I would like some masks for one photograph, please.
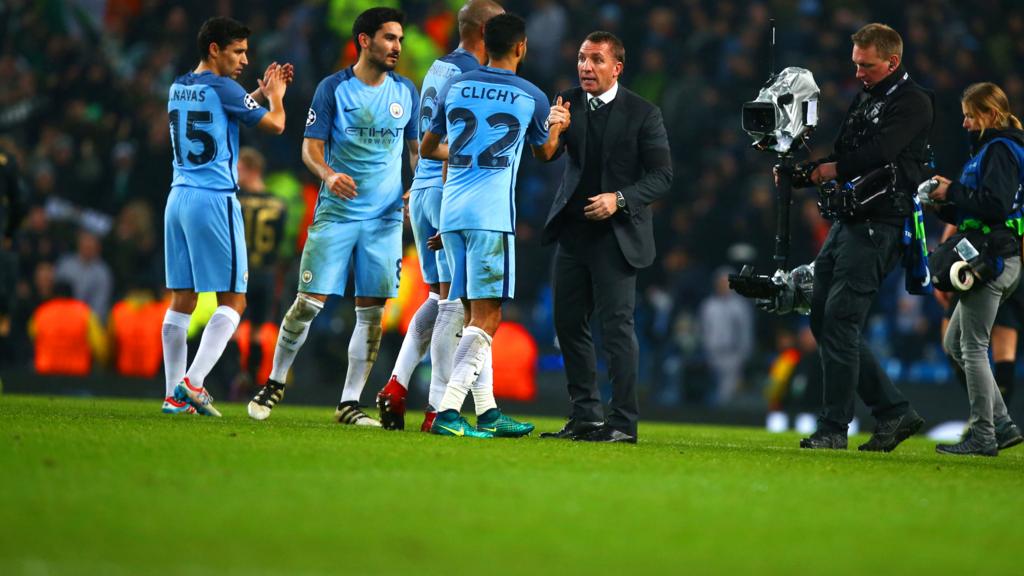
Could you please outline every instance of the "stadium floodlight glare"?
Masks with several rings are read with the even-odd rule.
[[[754,140],[754,147],[763,150],[773,150],[781,154],[787,154],[794,144],[798,144],[811,133],[818,123],[818,111],[817,107],[820,91],[810,71],[804,68],[788,67],[772,77],[767,84],[762,88],[754,101],[743,104],[741,121],[742,127]]]

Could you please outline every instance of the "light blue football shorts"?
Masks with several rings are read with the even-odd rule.
[[[423,279],[426,284],[451,283],[451,274],[446,258],[444,249],[436,251],[430,249],[427,245],[428,239],[437,233],[440,221],[440,216],[442,193],[442,187],[426,187],[411,189],[409,204],[410,220]]]
[[[248,266],[243,221],[240,205],[235,194],[176,185],[170,192],[165,210],[164,231],[166,286],[170,289],[188,289],[197,292],[230,292],[245,293],[248,279]]]
[[[398,293],[402,259],[402,220],[372,219],[367,220],[342,222],[330,221],[315,221],[308,229],[308,234],[300,263],[298,290],[307,293],[345,296],[350,267],[354,267],[355,285],[355,297],[390,298],[396,297]]]
[[[465,298],[471,300],[496,298],[501,299],[510,299],[514,298],[515,274],[515,238],[513,233],[482,230],[463,230],[441,233],[452,278],[448,299]]]

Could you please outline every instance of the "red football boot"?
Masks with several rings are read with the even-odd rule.
[[[421,432],[430,433],[433,423],[437,415],[437,411],[425,411],[423,423],[421,425]]]
[[[404,430],[405,423],[404,418],[406,410],[405,404],[407,391],[393,375],[384,388],[378,393],[376,402],[379,409],[380,421],[383,428],[390,430]]]

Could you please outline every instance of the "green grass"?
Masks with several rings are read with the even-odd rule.
[[[643,424],[639,446],[597,445],[537,439],[473,440],[339,427],[330,420],[331,409],[282,405],[266,423],[248,420],[241,405],[222,404],[224,419],[161,415],[158,401],[0,396],[0,574],[487,574],[753,574],[1010,574],[1021,569],[1018,528],[1024,515],[1024,446],[991,459],[940,457],[926,439],[912,439],[891,454],[800,451],[794,434],[774,435],[755,429]],[[560,421],[539,419],[540,430],[558,429]]]

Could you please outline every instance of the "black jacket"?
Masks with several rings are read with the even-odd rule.
[[[0,239],[4,238],[13,239],[15,233],[19,227],[24,214],[25,209],[23,189],[20,185],[18,170],[14,157],[0,150]]]
[[[1001,240],[1000,244],[1018,241],[1015,233],[1005,226],[1005,222],[1014,209],[1014,203],[1020,183],[1022,167],[1018,165],[1016,157],[1006,145],[997,142],[988,148],[981,163],[978,189],[972,189],[955,180],[949,187],[947,194],[948,203],[939,209],[938,214],[941,219],[952,224],[959,224],[959,219],[965,215],[979,219],[992,228],[992,234]],[[1024,146],[1024,131],[1013,128],[1003,129],[988,129],[983,132],[972,132],[971,156],[976,155],[983,145],[997,138],[1007,138]]]
[[[934,119],[933,96],[914,82],[901,66],[880,83],[861,92],[851,105],[835,143],[834,152],[827,160],[836,161],[837,179],[844,183],[890,163],[896,165],[896,193],[889,202],[877,202],[859,218],[866,219],[901,219],[912,212],[912,197],[918,184],[930,175],[925,166],[930,162],[928,141]]]
[[[546,244],[556,241],[563,227],[563,211],[576,189],[584,170],[601,170],[601,192],[621,191],[627,207],[616,212],[611,219],[616,239],[628,263],[635,268],[648,267],[656,257],[650,205],[669,191],[672,179],[672,163],[668,140],[661,113],[658,107],[620,85],[605,130],[605,136],[602,146],[602,162],[600,166],[585,166],[587,129],[586,114],[586,95],[579,86],[558,94],[565,100],[571,102],[570,112],[573,116],[568,130],[560,135],[560,146],[555,158],[567,150],[568,158],[560,186],[555,196],[542,233],[542,242]]]

